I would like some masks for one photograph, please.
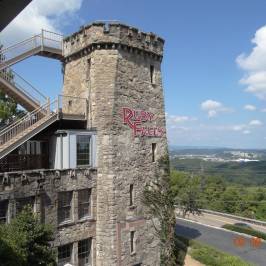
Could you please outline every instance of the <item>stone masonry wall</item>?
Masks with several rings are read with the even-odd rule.
[[[102,23],[94,23],[65,39],[64,94],[77,96],[82,95],[87,95],[89,106],[88,128],[97,128],[97,200],[96,231],[96,266],[126,265],[133,265],[137,264],[154,266],[159,265],[159,240],[155,235],[153,223],[141,201],[142,192],[145,184],[151,182],[159,170],[158,159],[167,153],[167,142],[165,133],[165,119],[163,93],[160,66],[162,57],[164,41],[155,35],[142,33],[136,29],[120,24],[112,24],[107,26]],[[124,107],[136,110],[140,110],[154,114],[151,121],[142,122],[140,126],[160,128],[164,130],[160,136],[134,136],[132,128],[123,122],[123,111]],[[135,231],[135,250],[131,253],[130,246],[130,231]],[[129,207],[130,185],[133,185],[134,204]],[[156,144],[155,160],[153,163],[152,144]],[[153,82],[151,82],[151,65],[154,69]]]
[[[42,222],[51,225],[54,231],[55,241],[51,244],[55,247],[64,245],[69,243],[73,244],[73,265],[77,265],[77,245],[78,241],[89,238],[93,238],[93,246],[95,246],[96,229],[95,225],[97,196],[96,193],[96,175],[97,173],[95,169],[70,169],[66,170],[51,170],[37,171],[11,172],[7,174],[0,174],[0,201],[8,201],[8,220],[16,216],[17,208],[17,204],[22,200],[30,199],[34,207],[35,212],[40,214]],[[59,225],[57,218],[58,216],[58,192],[73,191],[72,204],[72,220]],[[92,204],[91,208],[92,214],[90,218],[81,220],[78,219],[77,200],[77,194],[80,189],[92,188],[91,200]],[[94,247],[92,256],[94,265],[96,256]]]

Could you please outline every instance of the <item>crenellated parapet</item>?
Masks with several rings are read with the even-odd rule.
[[[81,27],[79,31],[69,36],[64,39],[64,54],[66,62],[85,55],[96,49],[120,49],[139,54],[149,55],[156,59],[161,60],[163,55],[164,40],[153,33],[145,33],[136,28],[128,26],[124,24],[117,23],[111,22],[113,23],[94,22],[94,23]]]

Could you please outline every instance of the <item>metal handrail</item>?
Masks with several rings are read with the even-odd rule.
[[[0,131],[0,147],[11,140],[18,135],[22,133],[29,128],[46,117],[52,117],[59,114],[61,112],[68,114],[72,114],[84,115],[86,118],[87,112],[87,99],[85,98],[77,97],[73,96],[59,95],[58,98],[41,106],[10,125],[5,128],[4,130]],[[64,99],[66,99],[66,103],[69,103],[69,99],[75,101],[70,107],[65,105]],[[86,104],[84,106],[81,101],[82,101]]]
[[[24,116],[13,123],[12,123],[6,127],[2,130],[0,132],[0,136],[5,132],[16,125],[22,122],[28,118],[32,116],[41,110],[45,115],[45,112],[47,112],[48,107],[53,103],[56,101],[57,103],[57,100],[56,100],[51,103],[47,103],[34,110],[33,111],[28,113]]]
[[[43,107],[44,109],[40,108],[39,108],[35,110],[25,117],[18,121],[14,124],[11,125],[0,134],[0,141],[1,145],[3,145],[32,126],[43,119],[48,116],[50,117],[57,114],[56,112],[52,112],[50,111],[51,107],[53,104],[57,105],[57,99],[51,103],[45,104]],[[47,111],[45,115],[43,112],[43,110],[47,107]]]
[[[47,100],[47,97],[43,94],[36,88],[31,84],[23,78],[13,70],[9,68],[3,69],[5,70],[0,71],[0,76],[12,85],[19,89],[20,90],[30,98],[31,98],[39,104],[40,104]],[[37,95],[33,97],[33,93]],[[22,85],[23,83],[24,85],[24,86]],[[27,88],[27,89],[24,88],[28,87]],[[31,92],[31,93],[29,92],[30,90]]]
[[[41,50],[45,47],[55,48],[54,42],[55,43],[59,43],[60,45],[55,47],[58,49],[62,50],[62,54],[63,52],[63,35],[49,31],[45,30],[41,30],[41,34],[35,35],[18,43],[3,49],[0,52],[0,65],[4,65],[6,61],[8,61],[15,57],[37,48],[40,47]]]

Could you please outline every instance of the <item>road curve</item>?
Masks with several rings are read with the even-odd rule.
[[[251,237],[247,236],[244,236],[245,241],[245,245],[243,247],[239,247],[234,244],[234,238],[241,236],[234,232],[228,231],[197,223],[193,221],[188,221],[181,218],[177,218],[176,233],[181,236],[196,240],[233,255],[241,257],[244,261],[249,262],[255,265],[262,266],[266,266],[266,242],[263,242],[261,246],[256,248],[251,245]]]

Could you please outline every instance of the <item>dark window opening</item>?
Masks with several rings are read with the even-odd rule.
[[[85,217],[90,217],[91,215],[91,189],[86,189],[78,191],[78,211],[79,219],[81,219]]]
[[[130,184],[130,192],[129,190],[130,194],[130,200],[129,205],[132,206],[133,206],[134,202],[134,197],[133,192],[134,194],[134,189],[133,184]]]
[[[65,245],[58,247],[58,266],[62,266],[68,263],[71,263],[72,244],[69,244]]]
[[[81,166],[90,165],[90,142],[91,136],[89,135],[77,135],[77,166]]]
[[[152,143],[152,162],[155,162],[156,158],[156,143]]]
[[[135,231],[131,231],[130,234],[130,252],[133,253],[135,252]]]
[[[32,209],[32,212],[34,208],[34,204],[35,198],[33,197],[25,197],[27,198],[22,198],[17,200],[16,203],[16,214],[18,214],[26,208],[28,207]]]
[[[152,85],[154,82],[154,66],[152,65],[150,65],[150,78]]]
[[[7,221],[8,204],[8,201],[6,200],[4,201],[0,201],[0,224],[5,224]]]
[[[86,239],[78,242],[78,265],[81,266],[86,266],[91,265],[91,247],[92,239],[90,238],[91,239]]]
[[[72,196],[72,192],[61,192],[59,193],[58,194],[58,223],[62,223],[62,222],[71,220],[72,215],[71,214],[71,208]]]

